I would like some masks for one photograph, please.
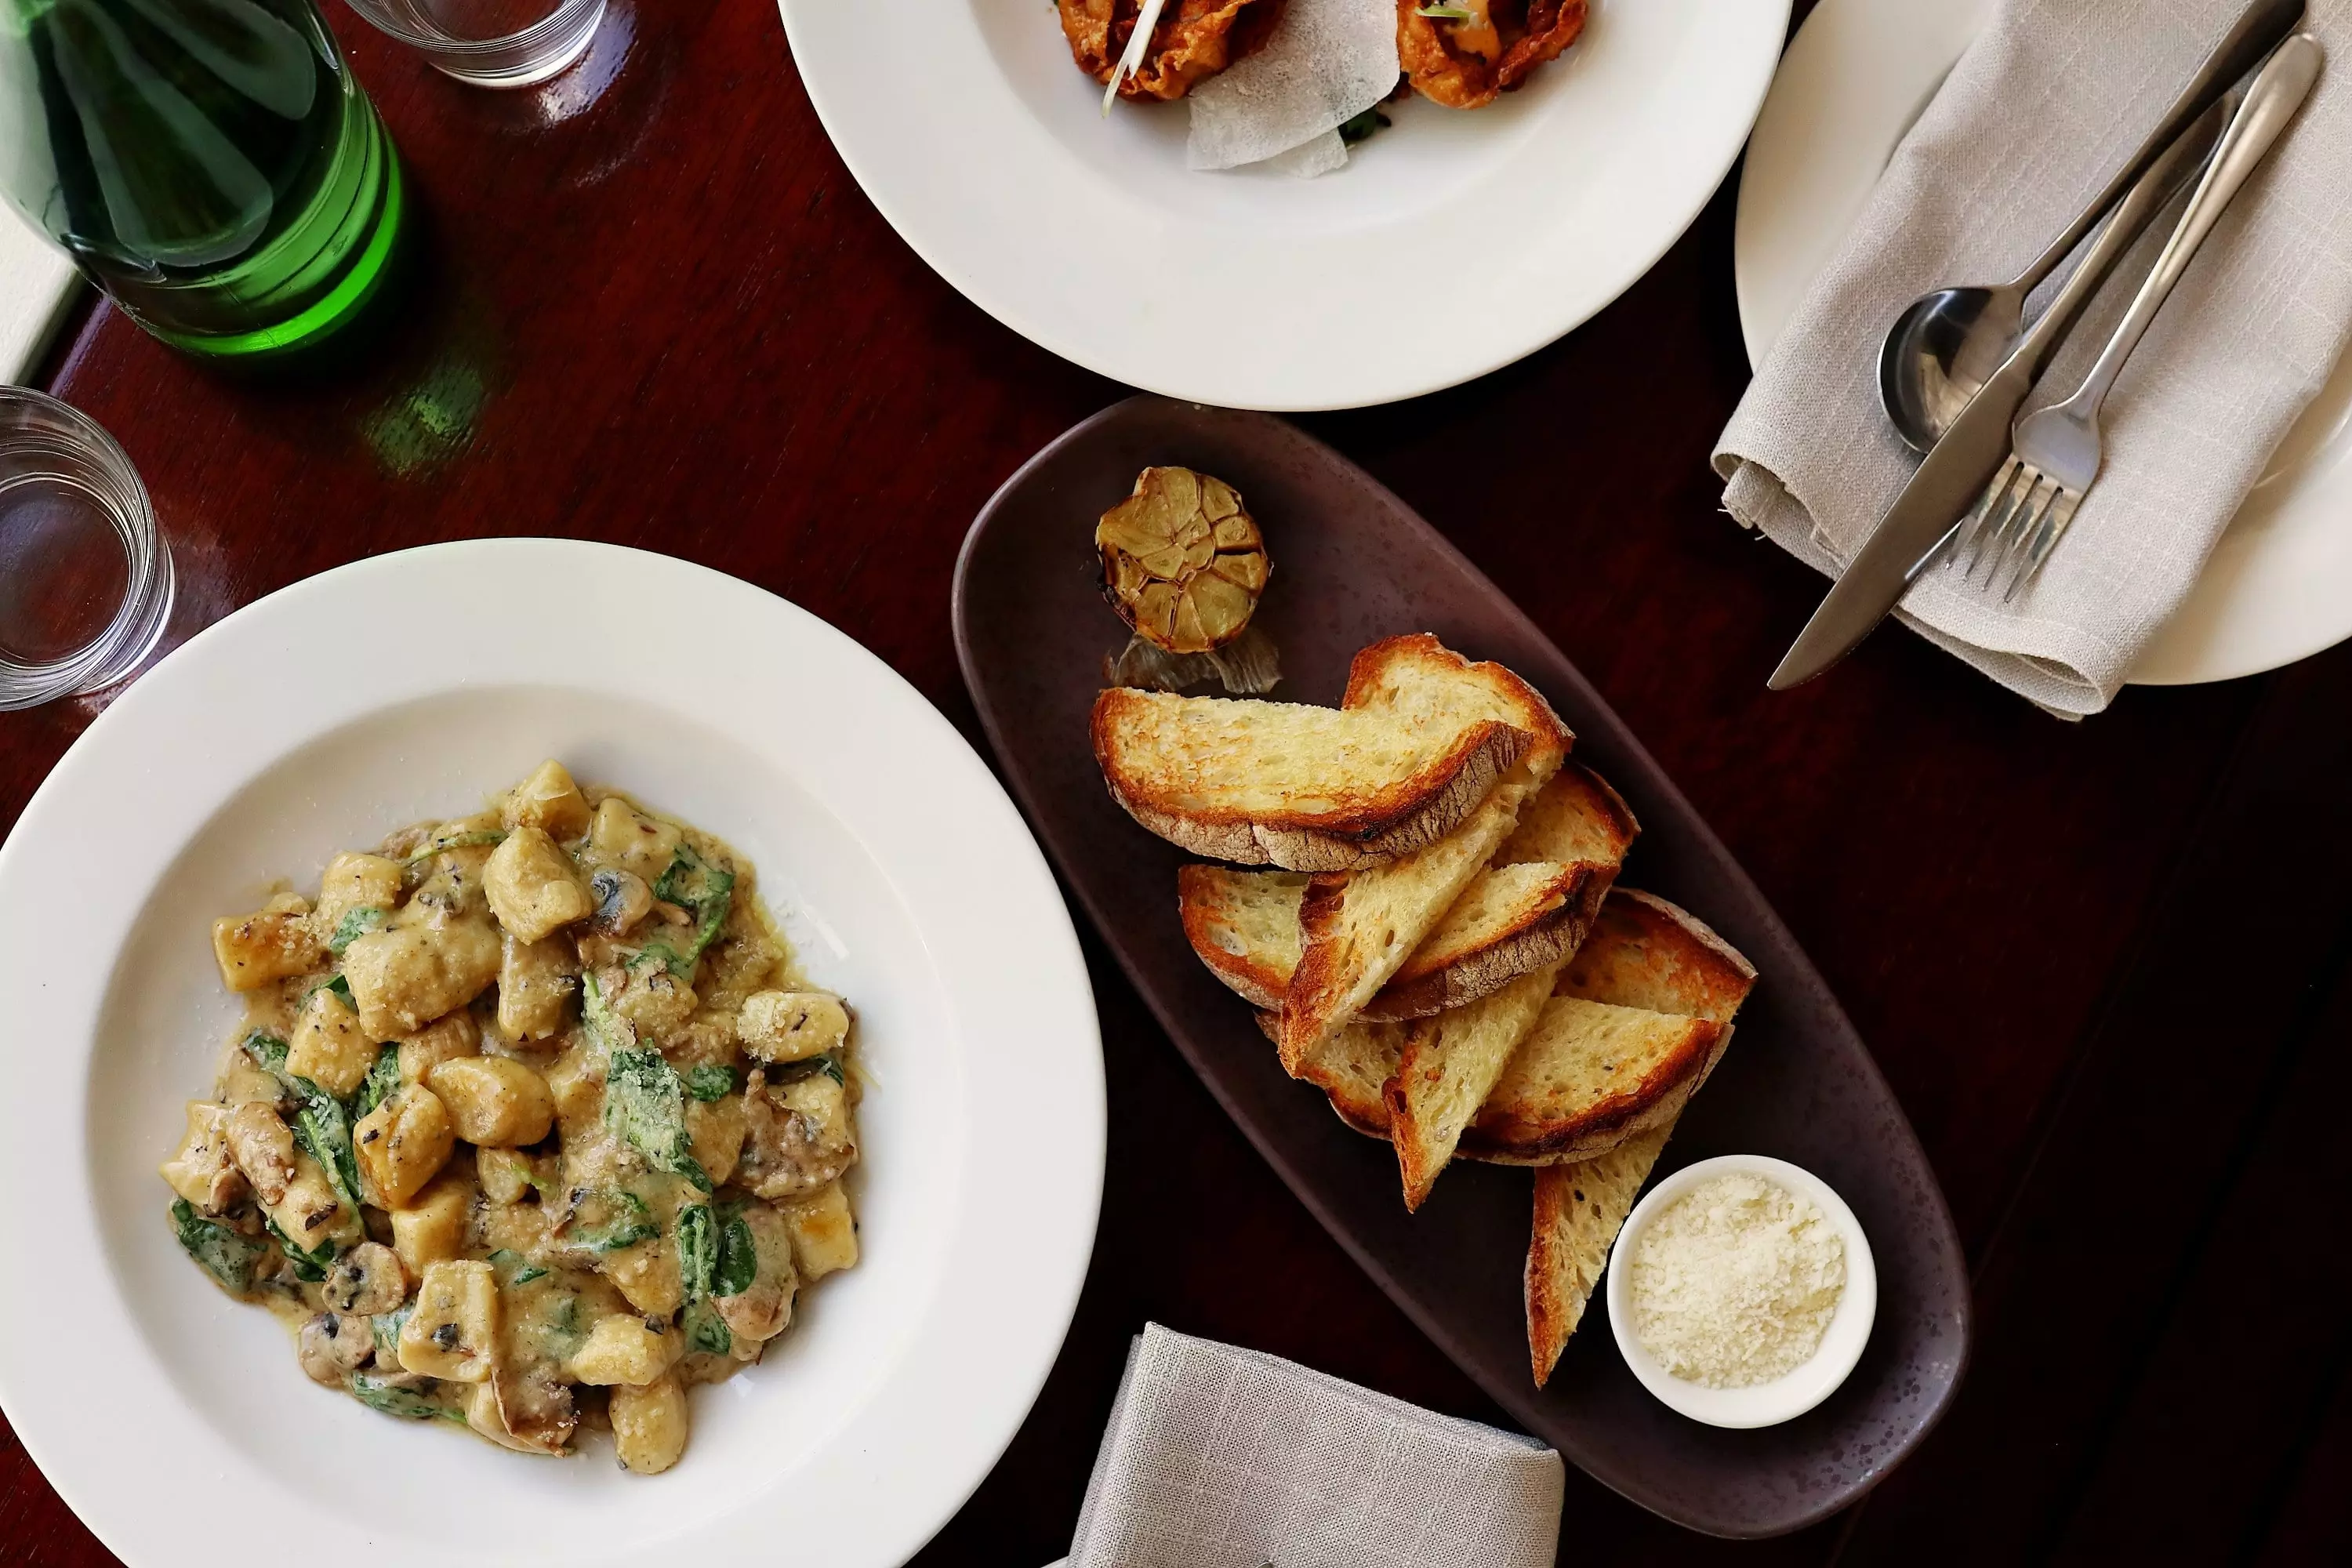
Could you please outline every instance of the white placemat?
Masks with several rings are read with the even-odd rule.
[[[63,254],[37,235],[14,208],[0,202],[0,383],[22,384],[37,363],[78,286],[78,274]]]

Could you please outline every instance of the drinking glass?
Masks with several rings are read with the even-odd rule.
[[[570,67],[585,52],[605,11],[606,0],[346,0],[352,9],[380,30],[419,50],[436,69],[470,85],[500,89],[520,88],[547,80]]]
[[[399,162],[370,101],[355,82],[312,0],[0,0],[0,191],[72,256],[82,270],[144,329],[179,350],[225,360],[278,354],[316,342],[347,323],[375,297],[392,268],[404,208]]]
[[[125,679],[152,653],[163,632],[174,595],[175,578],[168,549],[160,538],[145,489],[125,453],[100,426],[68,405],[26,389],[0,386],[0,710],[24,709],[74,693],[98,690]]]

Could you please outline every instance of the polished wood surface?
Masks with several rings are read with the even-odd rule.
[[[1686,1562],[2326,1561],[2352,1552],[2352,1311],[2336,1215],[2352,1163],[2336,1122],[2352,1088],[2352,835],[2344,810],[2352,648],[2224,686],[2135,691],[2085,724],[2052,721],[1905,632],[1888,630],[1822,682],[1774,697],[1762,682],[1821,591],[1817,577],[1724,517],[1706,456],[1747,380],[1730,278],[1733,180],[1651,275],[1569,339],[1472,385],[1409,405],[1304,421],[1400,492],[1521,602],[1643,737],[1776,903],[1870,1042],[1936,1163],[1979,1276],[1979,1352],[1953,1414],[1903,1470],[1843,1518],[1787,1540],[1738,1547],[1677,1532],[1571,1472],[1563,1563]],[[981,743],[948,637],[948,582],[962,531],[992,489],[1038,446],[1123,391],[1024,342],[959,297],[895,238],[830,149],[764,0],[622,0],[589,63],[543,89],[498,96],[457,87],[335,7],[331,18],[391,126],[428,215],[417,287],[383,342],[355,365],[289,383],[232,382],[171,355],[101,307],[59,353],[52,387],[112,429],[145,476],[183,576],[174,639],[278,586],[361,555],[460,537],[525,532],[616,540],[692,557],[789,596],[873,647]],[[1446,1412],[1498,1415],[1362,1278],[1225,1121],[1088,935],[1110,1082],[1111,1159],[1096,1261],[1064,1356],[1005,1459],[918,1563],[1043,1564],[1065,1549],[1129,1339],[1149,1320],[1280,1353]],[[0,1427],[0,1561],[50,1565],[110,1561]],[[103,699],[0,718],[0,809],[9,822]]]

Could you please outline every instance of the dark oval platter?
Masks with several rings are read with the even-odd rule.
[[[1029,460],[992,499],[967,536],[954,581],[954,631],[963,674],[1007,779],[1061,871],[1160,1023],[1220,1102],[1307,1207],[1424,1332],[1517,1420],[1603,1484],[1670,1521],[1721,1537],[1761,1537],[1802,1528],[1856,1500],[1917,1444],[1951,1400],[1969,1347],[1969,1281],[1944,1197],[1903,1111],[1824,982],[1754,885],[1624,724],[1536,626],[1420,517],[1359,468],[1281,419],[1139,395],[1083,422]],[[1382,636],[1425,630],[1472,658],[1500,660],[1543,690],[1578,735],[1574,753],[1617,785],[1644,828],[1621,880],[1682,903],[1738,946],[1761,974],[1722,1064],[1680,1122],[1658,1173],[1722,1152],[1758,1152],[1789,1159],[1830,1181],[1861,1217],[1879,1271],[1879,1310],[1868,1350],[1846,1384],[1814,1412],[1777,1427],[1720,1430],[1681,1418],[1643,1391],[1620,1359],[1597,1294],[1547,1389],[1531,1383],[1520,1292],[1532,1198],[1526,1171],[1455,1163],[1418,1215],[1402,1208],[1391,1149],[1343,1127],[1317,1091],[1286,1078],[1246,1005],[1204,970],[1181,933],[1173,892],[1182,852],[1137,826],[1108,796],[1088,748],[1087,712],[1125,631],[1099,595],[1091,529],[1146,466],[1171,462],[1215,474],[1237,487],[1266,535],[1276,574],[1257,616],[1282,653],[1280,700],[1337,704],[1352,654]]]

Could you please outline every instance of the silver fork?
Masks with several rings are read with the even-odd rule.
[[[2100,408],[2114,381],[2228,205],[2276,141],[2308,93],[2325,56],[2314,36],[2300,32],[2283,42],[2258,71],[2156,263],[2077,392],[2064,401],[2023,416],[2012,428],[2012,451],[1966,521],[1964,541],[1951,557],[1967,579],[1984,563],[1989,586],[2008,576],[2004,603],[2035,576],[2063,535],[2102,466]]]

